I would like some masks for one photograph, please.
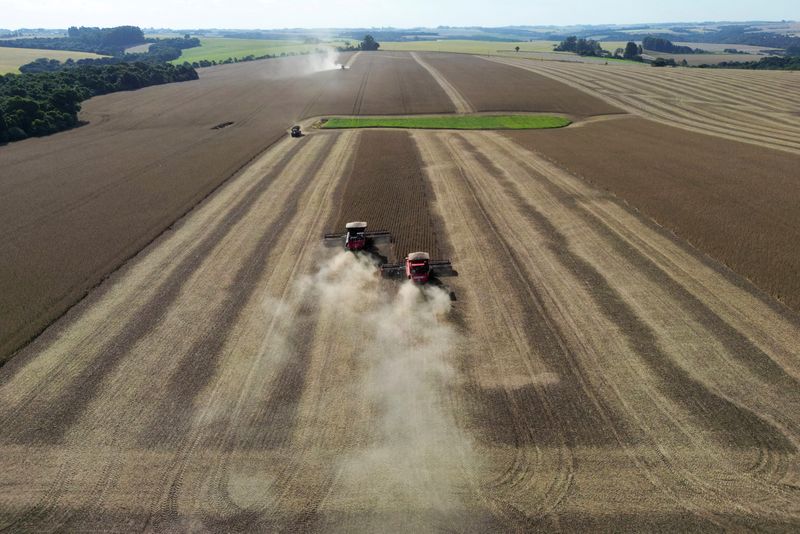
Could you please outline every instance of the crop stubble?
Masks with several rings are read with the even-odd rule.
[[[702,256],[619,201],[546,158],[521,140],[497,133],[375,132],[324,132],[279,143],[131,261],[0,370],[0,486],[14,489],[0,494],[0,528],[86,530],[359,530],[363,529],[508,531],[538,529],[574,531],[754,529],[790,530],[799,528],[798,483],[800,320],[744,280]],[[307,299],[305,277],[326,261],[316,250],[320,235],[365,212],[374,229],[391,222],[381,209],[400,217],[412,212],[421,224],[389,228],[413,248],[447,246],[461,275],[450,282],[458,295],[451,321],[460,336],[445,356],[457,364],[453,375],[423,399],[440,403],[443,442],[407,470],[408,457],[380,456],[382,409],[359,388],[372,360],[361,353],[366,332],[323,300]],[[576,133],[603,125],[640,128],[634,119],[586,125]],[[413,396],[397,399],[410,418],[418,415]],[[370,286],[359,302],[393,298]],[[363,288],[347,286],[342,298]]]

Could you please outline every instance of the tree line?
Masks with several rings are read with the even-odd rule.
[[[376,51],[379,49],[380,45],[371,34],[367,34],[361,42],[356,46],[352,46],[350,42],[346,41],[342,47],[337,47],[337,51]]]
[[[34,136],[42,136],[65,130],[78,125],[78,114],[81,102],[91,97],[118,91],[131,90],[154,85],[198,79],[197,73],[192,66],[136,62],[107,65],[78,66],[51,72],[0,75],[0,142],[15,141]]]
[[[554,51],[559,51],[572,52],[582,56],[593,56],[598,57],[611,55],[603,50],[599,42],[594,40],[582,38],[577,38],[577,36],[569,36],[558,45],[554,47]]]
[[[800,54],[793,56],[772,56],[764,57],[757,61],[743,62],[721,62],[717,64],[707,64],[699,65],[699,68],[717,68],[738,69],[761,70],[790,70],[795,71],[800,70]]]
[[[670,40],[649,35],[643,38],[642,46],[646,50],[655,51],[673,54],[686,54],[703,53],[704,51],[700,49],[694,49],[688,46],[681,46],[673,44]]]
[[[152,39],[146,39],[142,30],[134,26],[120,26],[115,28],[73,27],[68,28],[67,37],[55,38],[21,38],[9,40],[0,40],[0,47],[19,48],[29,48],[68,51],[79,51],[117,57],[130,56],[124,61],[147,61],[151,59],[158,61],[170,61],[179,57],[183,49],[201,46],[198,38],[191,38],[188,34],[182,38]],[[148,43],[152,43],[148,53],[142,54],[124,54],[127,47]]]

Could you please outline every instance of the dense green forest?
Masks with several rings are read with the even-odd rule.
[[[773,56],[763,58],[758,61],[744,62],[723,62],[711,65],[705,64],[699,66],[699,68],[716,68],[739,69],[762,70],[800,70],[800,56],[785,56],[783,57]]]
[[[21,140],[31,136],[41,136],[72,128],[78,124],[77,114],[80,109],[80,102],[93,96],[167,83],[194,80],[198,78],[197,72],[190,66],[137,62],[98,66],[76,66],[52,72],[9,74],[0,77],[0,142]]]
[[[560,51],[573,52],[582,56],[601,56],[606,55],[599,42],[590,39],[578,38],[574,36],[568,37],[553,49],[556,51]]]
[[[134,26],[120,26],[112,28],[102,28],[72,27],[68,29],[67,37],[61,38],[51,38],[31,37],[0,41],[2,47],[60,50],[90,52],[105,55],[122,55],[126,47],[144,43],[146,39],[141,29]]]
[[[652,36],[645,36],[642,42],[642,45],[645,50],[655,51],[673,54],[685,54],[702,53],[703,51],[699,49],[694,49],[688,46],[682,46],[674,45],[670,40]]]

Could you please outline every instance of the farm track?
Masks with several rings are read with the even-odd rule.
[[[411,52],[411,55],[416,62],[428,71],[446,93],[453,103],[457,113],[471,113],[475,111],[469,102],[459,92],[441,73],[420,57],[417,53]]]
[[[792,531],[800,529],[800,317],[625,203],[648,211],[659,205],[675,224],[701,212],[679,196],[704,190],[729,199],[757,237],[739,231],[738,249],[758,241],[773,252],[779,243],[759,234],[779,220],[791,230],[794,155],[674,129],[626,114],[624,120],[604,120],[619,111],[592,97],[566,105],[581,94],[542,76],[499,64],[473,85],[449,66],[439,71],[479,109],[495,105],[489,91],[503,73],[528,88],[514,105],[559,109],[586,121],[579,127],[550,132],[317,131],[300,139],[284,138],[260,154],[69,310],[0,369],[0,531],[417,531]],[[393,113],[417,113],[434,101],[453,112],[451,101],[436,81],[409,54],[361,55],[348,71],[323,76],[329,87],[310,84],[301,113],[312,115],[335,101],[349,112],[377,108],[382,94]],[[457,300],[438,290],[380,281],[369,259],[320,247],[320,236],[358,218],[394,234],[394,259],[419,248],[452,260],[460,275],[446,280]],[[652,183],[694,172],[659,198],[630,175],[647,169]],[[662,163],[664,173],[648,166],[653,154],[690,147],[702,154]],[[706,247],[725,232],[706,221]],[[774,198],[747,192],[753,176]],[[429,87],[433,91],[416,103],[413,87]],[[255,97],[245,105],[268,114],[265,104]],[[443,55],[421,55],[439,70]],[[694,185],[695,175],[709,176],[709,184]]]
[[[491,58],[490,62],[513,66],[543,75],[601,98],[621,108],[649,119],[684,129],[798,154],[800,150],[800,124],[797,120],[796,113],[800,100],[796,90],[796,81],[790,72],[768,71],[749,72],[701,69],[659,69],[612,65],[598,65]]]

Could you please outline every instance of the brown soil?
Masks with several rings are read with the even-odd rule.
[[[604,114],[621,113],[621,109],[602,100],[588,95],[583,91],[568,87],[549,78],[521,69],[485,60],[478,57],[460,54],[421,53],[417,54],[444,76],[472,106],[477,111],[526,111],[563,113],[578,116],[587,116]]]
[[[800,310],[800,213],[800,184],[797,178],[798,156],[747,144],[733,142],[665,126],[639,118],[629,120],[592,123],[579,128],[550,132],[549,136],[535,131],[507,133],[509,137],[526,147],[548,157],[563,167],[616,194],[668,229],[706,253],[752,280],[755,284],[796,310]]]

